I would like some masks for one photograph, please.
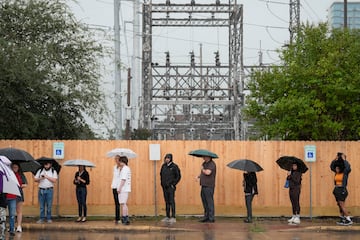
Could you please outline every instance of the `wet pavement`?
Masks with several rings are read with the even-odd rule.
[[[184,217],[178,218],[177,223],[171,225],[163,223],[158,219],[150,218],[143,218],[133,217],[130,225],[115,224],[112,220],[106,219],[90,219],[84,223],[80,223],[74,222],[75,218],[64,218],[54,219],[54,222],[50,224],[37,224],[35,219],[25,219],[23,226],[23,233],[18,233],[13,237],[5,239],[28,239],[49,240],[64,239],[75,240],[112,239],[116,240],[139,239],[193,240],[232,239],[245,239],[249,240],[272,239],[287,239],[296,240],[309,239],[326,240],[333,239],[337,240],[360,239],[360,224],[354,222],[353,226],[339,226],[335,223],[337,219],[302,219],[301,224],[296,226],[288,225],[286,218],[258,218],[251,224],[244,223],[242,218],[217,218],[216,223],[199,223],[198,218],[190,217]]]

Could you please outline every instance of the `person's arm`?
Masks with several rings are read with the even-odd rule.
[[[122,188],[124,185],[126,181],[125,179],[121,179],[119,186],[117,190],[118,193],[120,193],[122,189]]]
[[[41,173],[42,169],[39,169],[35,175],[34,177],[34,181],[37,182],[41,182],[39,181],[43,179],[40,175],[40,171]]]
[[[173,185],[176,186],[180,180],[181,178],[181,173],[179,168],[176,164],[175,177]]]
[[[345,168],[344,171],[347,175],[348,174],[351,172],[351,166],[347,160],[344,160],[344,164]]]

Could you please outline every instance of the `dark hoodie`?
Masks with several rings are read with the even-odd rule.
[[[167,163],[165,161],[161,168],[160,174],[161,180],[161,186],[164,188],[172,187],[175,188],[175,187],[180,180],[181,179],[181,175],[179,167],[174,163],[173,162],[173,158],[172,154],[169,153],[168,155],[167,153],[164,159],[169,158],[171,162]]]

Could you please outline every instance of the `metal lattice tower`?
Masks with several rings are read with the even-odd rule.
[[[154,4],[150,1],[145,0],[143,6],[143,55],[142,60],[143,74],[142,87],[143,85],[140,124],[145,128],[152,129],[154,138],[165,139],[243,139],[241,125],[241,108],[244,104],[243,91],[243,7],[232,0],[226,5],[214,0],[214,4],[196,4],[194,0],[187,4],[174,4],[167,0],[165,4]],[[152,60],[152,31],[154,27],[219,27],[228,28],[229,52],[229,65],[221,64],[218,58],[220,53],[215,53],[215,61],[213,65],[196,65],[194,59],[194,53],[190,51],[190,58],[189,65],[173,65],[170,61],[171,53],[166,52],[166,60],[164,65],[154,64]],[[197,13],[197,18],[193,17],[193,13]]]
[[[290,0],[289,6],[290,14],[289,13],[290,19],[289,27],[290,37],[290,45],[296,37],[296,34],[300,26],[300,0]]]

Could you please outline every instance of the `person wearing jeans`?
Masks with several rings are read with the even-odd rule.
[[[10,235],[15,235],[15,224],[16,206],[16,196],[12,195],[13,194],[7,194],[7,202],[9,213],[9,220],[10,230],[9,228]],[[11,198],[11,196],[15,196],[14,197]]]
[[[50,161],[44,163],[43,168],[39,169],[35,175],[34,180],[35,178],[35,182],[39,182],[38,199],[40,206],[40,219],[36,222],[39,223],[44,223],[46,217],[46,219],[48,223],[52,223],[51,215],[52,217],[52,211],[51,213],[52,208],[53,196],[53,190],[54,184],[57,180],[58,176],[56,171],[52,168],[52,164]],[[45,215],[45,210],[46,212],[46,216]]]
[[[87,207],[86,203],[87,193],[87,187],[86,187],[90,182],[89,174],[86,170],[85,166],[78,166],[78,170],[75,174],[75,176],[73,182],[76,186],[76,194],[78,205],[78,216],[77,222],[84,222],[86,221],[87,213]]]

